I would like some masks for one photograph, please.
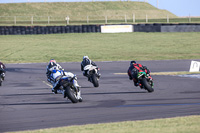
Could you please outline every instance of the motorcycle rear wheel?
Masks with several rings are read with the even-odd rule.
[[[95,87],[99,87],[99,83],[97,79],[97,77],[94,73],[91,78],[92,78],[92,82],[94,86]]]
[[[67,93],[64,95],[68,95],[67,96],[71,101],[73,103],[77,103],[78,101],[78,99],[76,95],[77,95],[75,91],[69,86],[68,85],[65,89],[65,93]]]
[[[147,81],[146,78],[142,78],[142,83],[145,89],[149,92],[153,92],[154,90],[151,86]]]
[[[0,76],[0,85],[1,87],[2,83],[3,80]]]

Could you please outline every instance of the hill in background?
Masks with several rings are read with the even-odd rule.
[[[4,4],[0,4],[0,16],[42,16],[63,17],[70,16],[70,18],[77,19],[85,18],[88,16],[98,18],[102,16],[117,17],[124,17],[125,13],[127,15],[127,19],[131,19],[134,13],[136,19],[144,19],[148,14],[148,18],[151,19],[165,18],[168,16],[171,18],[177,18],[177,16],[166,10],[161,10],[145,2],[128,2],[124,1],[122,2],[66,2],[44,3],[20,3]]]

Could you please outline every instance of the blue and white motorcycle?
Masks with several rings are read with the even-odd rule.
[[[52,71],[50,76],[53,81],[54,79],[56,83],[54,84],[54,88],[55,92],[53,93],[61,92],[64,96],[64,98],[68,97],[68,99],[70,99],[72,103],[82,102],[81,91],[80,92],[80,87],[77,82],[77,77],[73,73],[64,71],[65,70],[59,70],[56,69],[52,70]]]

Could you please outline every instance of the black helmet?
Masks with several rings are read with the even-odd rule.
[[[130,64],[131,65],[136,63],[136,61],[131,61]]]

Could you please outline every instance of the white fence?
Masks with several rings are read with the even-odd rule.
[[[42,24],[45,25],[60,24],[64,25],[69,24],[112,24],[131,23],[189,23],[194,22],[198,23],[200,22],[200,18],[193,18],[189,17],[185,18],[169,18],[168,15],[167,15],[161,19],[149,19],[147,14],[141,19],[137,19],[136,15],[135,14],[129,15],[123,14],[125,15],[108,16],[110,15],[104,16],[62,16],[58,17],[50,16],[0,16],[0,25],[38,25]]]

